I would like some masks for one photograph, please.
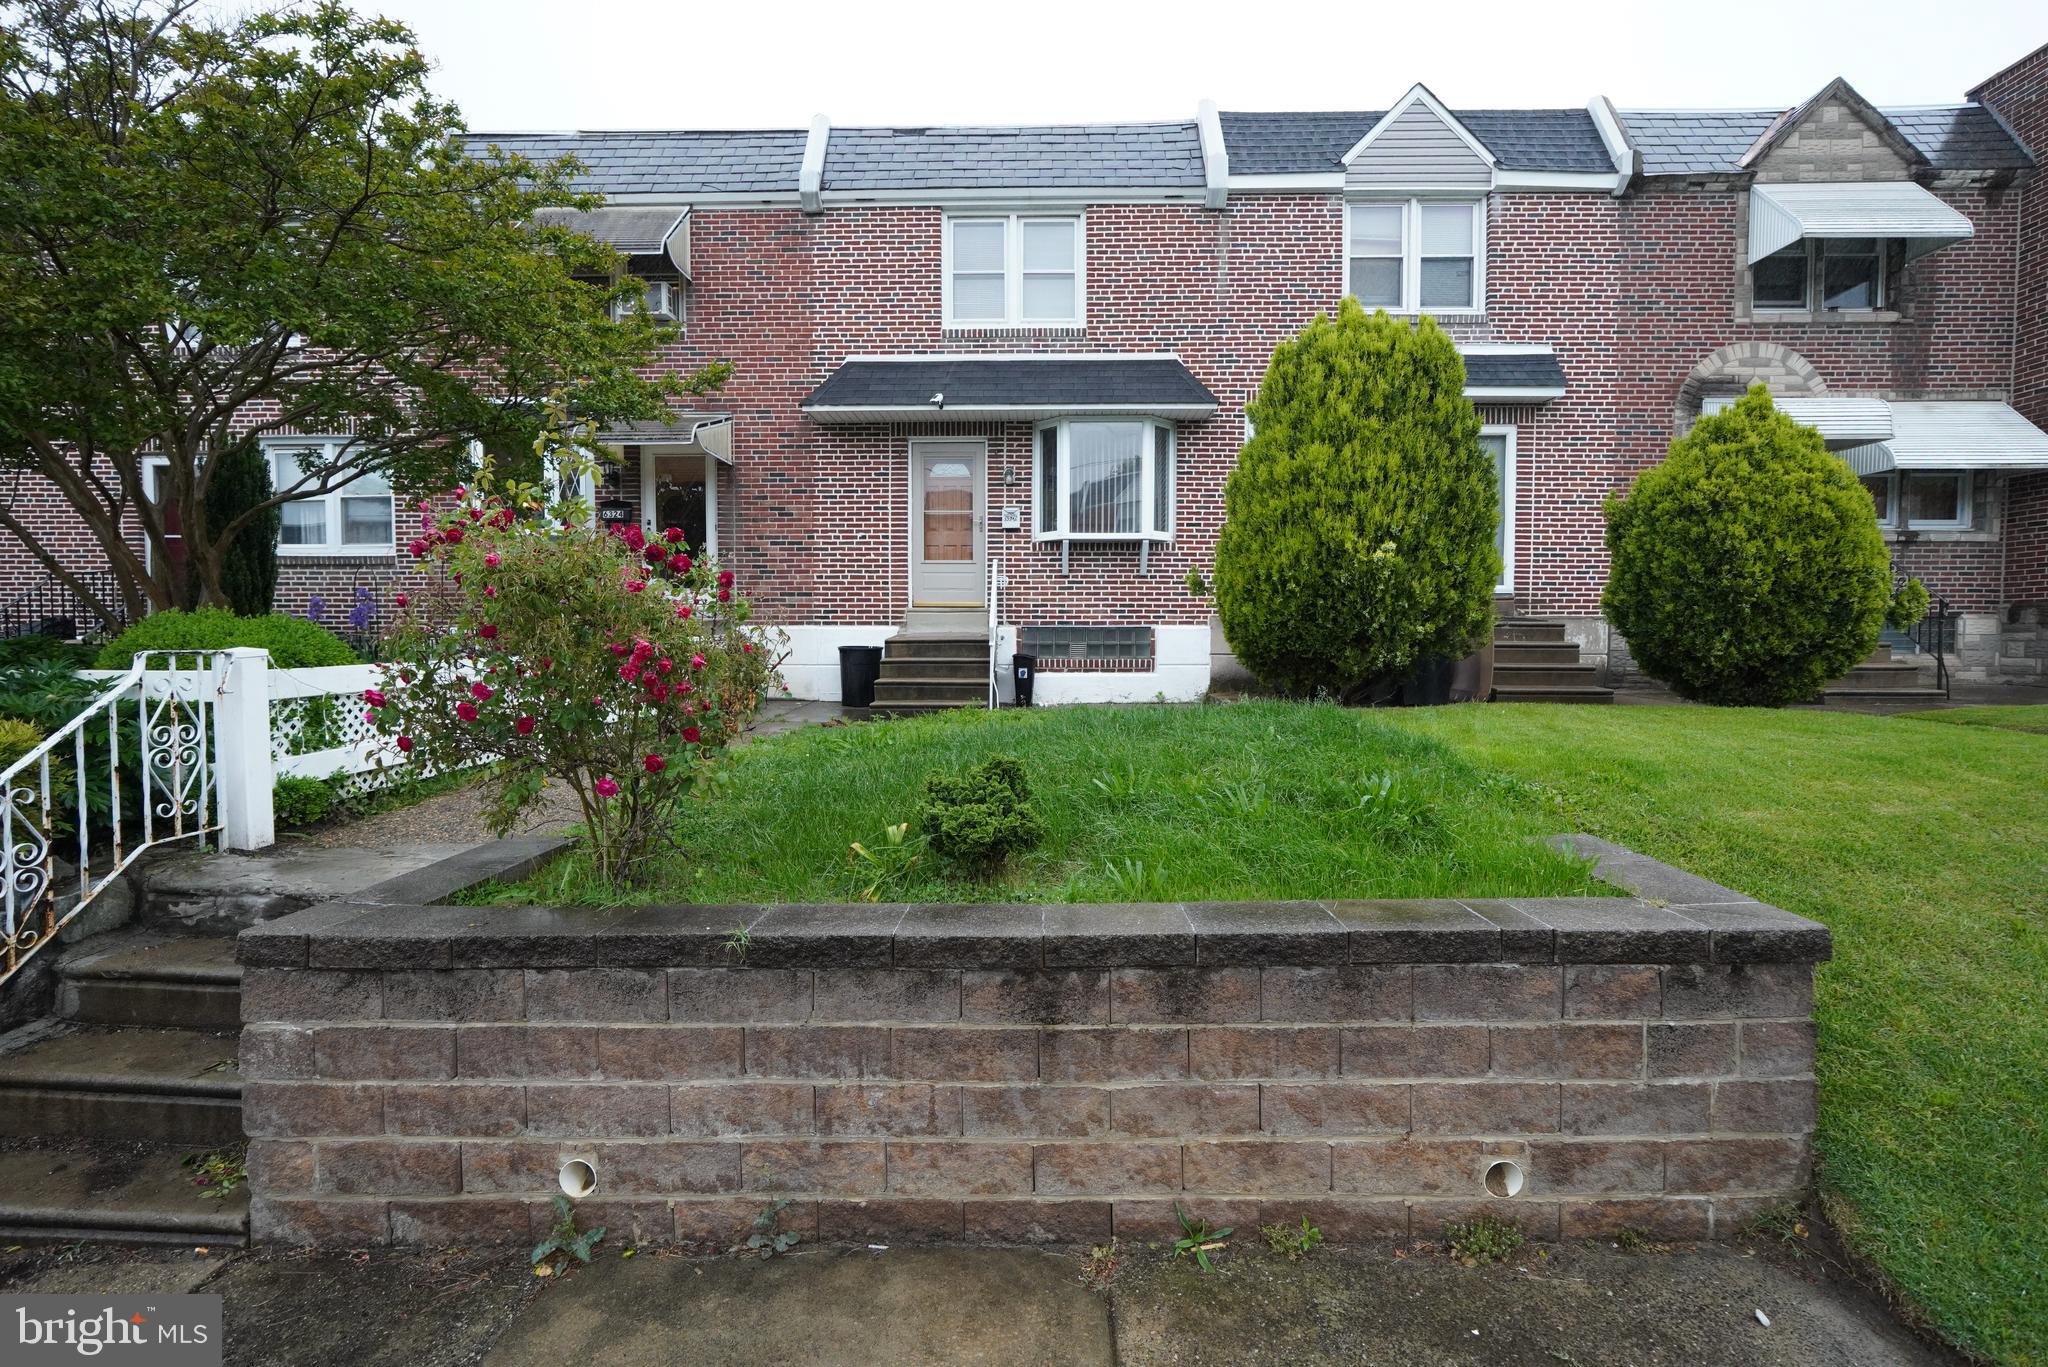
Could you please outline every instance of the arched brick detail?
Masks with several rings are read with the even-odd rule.
[[[1673,431],[1682,435],[1700,414],[1704,398],[1712,394],[1745,392],[1752,383],[1762,381],[1772,394],[1819,395],[1826,392],[1826,383],[1806,357],[1780,344],[1766,341],[1750,341],[1719,348],[1697,363],[1680,386],[1673,414]]]

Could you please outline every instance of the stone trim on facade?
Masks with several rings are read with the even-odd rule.
[[[1663,1239],[1723,1236],[1809,1186],[1814,1115],[1812,966],[1830,954],[1827,929],[1615,846],[1571,838],[1629,898],[1087,905],[512,908],[330,904],[251,928],[240,937],[252,1233],[257,1242],[338,1245],[524,1242],[547,1223],[564,1161],[592,1163],[598,1186],[580,1209],[624,1240],[726,1247],[773,1200],[789,1225],[813,1239],[1067,1244],[1167,1234],[1175,1201],[1219,1224],[1309,1218],[1339,1243],[1426,1236],[1485,1209],[1544,1239],[1639,1230]],[[743,962],[724,948],[736,925],[750,931]]]

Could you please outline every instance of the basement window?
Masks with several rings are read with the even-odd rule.
[[[1080,662],[1149,661],[1154,655],[1153,633],[1150,627],[1124,627],[1096,625],[1051,624],[1020,627],[1019,651],[1037,656],[1042,664],[1049,660]]]

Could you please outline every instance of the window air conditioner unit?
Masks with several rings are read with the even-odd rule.
[[[667,280],[642,281],[644,305],[651,318],[658,322],[672,323],[678,320],[679,283]],[[615,317],[622,318],[632,311],[631,300],[618,302],[614,307]]]

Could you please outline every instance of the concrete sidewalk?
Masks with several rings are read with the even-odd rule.
[[[650,1366],[682,1362],[705,1367],[780,1361],[849,1366],[1298,1363],[1642,1367],[1656,1363],[1752,1367],[1935,1367],[1955,1360],[1916,1341],[1867,1292],[1829,1277],[1825,1259],[1729,1245],[1624,1252],[1610,1245],[1530,1246],[1495,1268],[1459,1267],[1435,1249],[1323,1251],[1297,1263],[1263,1253],[1255,1231],[1241,1231],[1216,1272],[1207,1275],[1151,1246],[1126,1246],[1108,1285],[1098,1288],[1081,1256],[1020,1250],[814,1248],[770,1261],[692,1260],[647,1249],[628,1259],[612,1246],[562,1279],[535,1279],[517,1250],[201,1253],[185,1250],[28,1249],[0,1255],[0,1291],[143,1294],[201,1290],[225,1297],[227,1363],[278,1367],[457,1367]]]

